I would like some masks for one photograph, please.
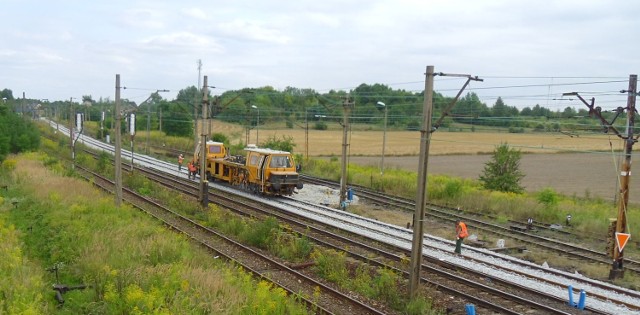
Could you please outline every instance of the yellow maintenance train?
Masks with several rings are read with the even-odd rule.
[[[206,174],[209,181],[217,180],[240,186],[248,191],[270,195],[292,195],[296,189],[302,189],[303,185],[299,178],[295,162],[290,152],[275,150],[264,148],[259,148],[254,145],[250,145],[245,148],[246,155],[230,156],[226,147],[220,142],[206,141]],[[200,143],[195,151],[193,160],[200,166]]]

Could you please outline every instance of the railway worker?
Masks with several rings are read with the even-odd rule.
[[[454,252],[458,254],[461,254],[461,248],[464,238],[468,237],[468,232],[467,227],[465,223],[459,220],[456,220],[456,247]]]
[[[178,160],[179,170],[180,172],[183,164],[184,158],[182,154],[181,153],[178,157]]]
[[[566,219],[566,225],[569,226],[571,225],[571,218],[572,218],[571,214],[567,214]]]
[[[193,162],[191,161],[190,160],[187,164],[188,176],[189,179],[191,179],[192,175]]]
[[[532,229],[533,225],[533,218],[529,217],[527,220],[527,229],[530,230]]]
[[[197,168],[196,167],[194,162],[192,161],[190,161],[187,166],[188,167],[189,179],[195,179],[196,177]]]

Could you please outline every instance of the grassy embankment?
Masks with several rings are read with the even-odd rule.
[[[112,197],[104,194],[84,181],[59,175],[64,171],[54,158],[33,154],[5,161],[0,174],[2,182],[9,186],[0,209],[0,230],[3,235],[3,258],[0,263],[0,271],[3,275],[0,290],[4,296],[0,303],[0,313],[15,314],[72,314],[87,313],[120,314],[307,314],[307,310],[295,302],[295,298],[265,282],[257,282],[241,270],[214,259],[206,251],[191,244],[186,236],[170,232],[158,222],[128,206],[114,208]],[[70,291],[64,295],[65,306],[57,309],[51,285],[56,281],[54,275],[45,270],[57,265],[61,283],[71,285],[83,283],[90,285],[90,289]],[[51,169],[44,168],[42,163],[50,165]],[[11,206],[13,201],[17,201],[16,207]]]
[[[118,313],[211,313],[246,314],[298,314],[306,312],[281,290],[273,288],[265,282],[256,283],[240,270],[228,269],[197,248],[193,249],[183,237],[169,233],[157,223],[129,207],[118,209],[112,206],[112,199],[103,195],[81,181],[59,175],[68,172],[54,157],[41,156],[38,163],[33,155],[28,159],[21,159],[14,171],[10,172],[12,161],[2,172],[2,182],[9,183],[11,188],[5,197],[9,200],[20,200],[16,209],[11,210],[5,201],[2,207],[3,228],[15,225],[20,232],[14,234],[24,243],[23,250],[14,241],[12,250],[25,252],[21,268],[35,269],[33,281],[27,281],[9,273],[16,283],[35,283],[22,291],[9,286],[5,288],[17,301],[26,300],[31,302],[4,307],[12,313],[19,313],[30,308],[37,308],[34,313],[78,313],[83,312]],[[410,314],[437,314],[426,300],[405,301],[400,288],[402,280],[390,270],[379,270],[363,265],[356,268],[340,253],[314,248],[306,239],[298,237],[271,219],[260,222],[235,216],[214,207],[202,213],[193,201],[185,200],[139,176],[126,176],[126,185],[160,200],[210,226],[292,262],[315,260],[315,272],[349,290],[356,291],[370,298],[381,300],[392,307]],[[53,282],[53,276],[42,271],[53,265],[60,266],[61,282],[70,284],[85,283],[92,285],[91,289],[70,292],[65,295],[66,306],[56,310],[49,284]],[[102,159],[95,161],[80,152],[77,161],[112,174],[111,166]],[[63,140],[56,143],[45,139],[43,145],[47,152],[67,153]],[[41,163],[53,170],[44,170]]]

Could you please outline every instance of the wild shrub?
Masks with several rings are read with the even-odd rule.
[[[455,178],[444,176],[430,176],[428,186],[429,200],[441,200],[445,202],[450,202],[454,201],[461,196],[464,190],[464,183],[462,179]]]
[[[278,223],[276,219],[272,217],[270,217],[265,220],[261,221],[256,221],[252,222],[251,228],[244,229],[243,233],[239,235],[240,239],[249,244],[261,248],[266,249],[271,242],[274,237],[273,233],[277,231],[278,227]]]
[[[149,195],[153,189],[154,183],[145,177],[136,173],[129,173],[129,175],[123,177],[124,184],[130,188],[144,195]]]
[[[16,230],[14,226],[8,225],[2,217],[0,217],[0,248],[0,279],[0,292],[2,292],[2,297],[0,300],[0,313],[17,314],[42,314],[51,312],[47,308],[44,300],[45,278],[42,268],[32,263],[23,253],[21,249],[21,241],[19,236],[20,232]]]
[[[399,282],[400,280],[397,274],[392,270],[384,268],[385,269],[377,269],[377,276],[373,280],[373,286],[375,289],[378,298],[384,301],[393,308],[398,309],[402,307],[400,293],[398,289]]]
[[[551,188],[547,187],[537,193],[536,198],[539,202],[543,204],[547,207],[552,207],[557,206],[557,205],[559,201],[559,197],[557,193]]]
[[[445,314],[441,310],[434,308],[432,302],[419,295],[416,298],[412,299],[406,304],[405,311],[407,315],[436,315]]]
[[[314,129],[317,130],[327,130],[328,128],[328,124],[322,121],[319,121],[314,124]]]
[[[14,159],[6,159],[2,161],[2,168],[7,171],[12,171],[15,169],[17,161]]]
[[[313,246],[309,240],[305,237],[300,237],[284,232],[280,232],[275,235],[274,243],[273,241],[269,246],[269,251],[288,261],[297,262],[306,260],[310,256]]]
[[[339,285],[342,285],[349,281],[349,274],[346,263],[346,256],[344,252],[339,252],[331,250],[320,251],[315,249],[312,253],[312,257],[315,263],[314,270],[318,275],[326,279]]]
[[[109,168],[107,167],[111,165],[111,155],[105,151],[101,151],[98,156],[98,161],[96,166],[98,171],[102,173],[104,173]]]

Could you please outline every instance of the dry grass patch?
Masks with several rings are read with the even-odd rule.
[[[510,133],[466,132],[453,132],[439,131],[433,134],[429,154],[436,155],[465,154],[487,154],[493,152],[496,145],[505,142],[512,146],[520,149],[525,153],[554,153],[566,151],[610,151],[609,140],[614,141],[615,148],[619,140],[611,138],[607,135],[592,135],[573,138],[557,133],[522,134]],[[420,132],[414,131],[393,130],[386,132],[386,144],[385,155],[392,156],[398,156],[419,155],[420,145]],[[310,130],[308,134],[309,140],[309,156],[328,156],[341,154],[342,136],[342,130]],[[378,130],[356,130],[349,133],[350,155],[375,156],[381,155],[383,132]],[[299,128],[289,129],[284,128],[270,129],[259,129],[260,139],[266,139],[271,136],[278,137],[284,135],[291,136],[296,144],[295,153],[305,154],[305,130]],[[232,129],[227,126],[216,128],[217,121],[213,126],[216,132],[225,133]],[[251,130],[250,139],[255,139],[255,130]]]

